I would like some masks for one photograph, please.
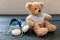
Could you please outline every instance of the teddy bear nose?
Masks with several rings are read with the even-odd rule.
[[[41,12],[41,10],[38,11]]]

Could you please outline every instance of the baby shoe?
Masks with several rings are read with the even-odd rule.
[[[19,29],[20,30],[19,33],[20,31],[20,36],[24,35],[23,34],[22,28],[21,25],[21,20],[20,22],[16,19],[12,19],[10,23],[10,25],[12,28],[12,30]],[[15,30],[14,32],[16,33]],[[13,33],[13,32],[12,31],[12,33]]]
[[[26,23],[25,19],[21,19],[21,24],[22,30],[25,34],[30,28],[30,26],[26,24]]]

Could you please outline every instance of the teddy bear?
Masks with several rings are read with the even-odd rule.
[[[54,32],[56,30],[56,26],[48,21],[51,17],[52,19],[52,16],[48,14],[42,12],[42,11],[44,7],[44,3],[42,2],[27,2],[25,8],[26,6],[27,11],[31,14],[26,17],[26,22],[33,30],[37,36],[44,36],[49,32]]]

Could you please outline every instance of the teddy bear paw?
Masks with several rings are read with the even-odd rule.
[[[49,30],[49,32],[52,32],[56,30],[56,26],[52,24],[47,27]]]

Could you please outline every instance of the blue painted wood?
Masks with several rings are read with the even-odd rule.
[[[57,30],[56,31],[52,33],[48,33],[46,36],[42,37],[37,37],[33,31],[30,29],[27,33],[26,32],[22,38],[16,37],[14,37],[10,35],[5,35],[2,33],[0,33],[0,40],[60,40],[60,16],[59,15],[55,16],[57,15],[53,15],[53,18],[49,20],[49,21],[57,26]],[[11,19],[15,18],[19,20],[23,18],[24,19],[27,17],[25,16],[0,16],[0,32],[4,32],[9,30],[10,26],[9,24],[11,20]],[[25,24],[25,23],[24,22],[24,24]]]

